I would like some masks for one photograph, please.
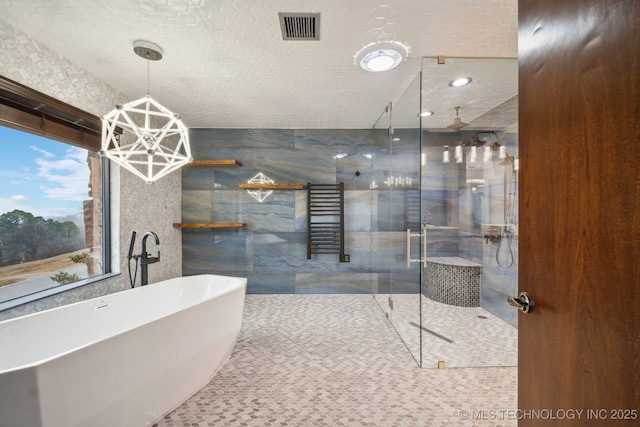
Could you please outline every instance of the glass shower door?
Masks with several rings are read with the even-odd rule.
[[[378,228],[384,231],[385,241],[381,245],[389,254],[390,262],[384,275],[387,281],[385,291],[376,295],[378,302],[405,345],[419,365],[421,364],[421,345],[420,282],[423,254],[426,243],[423,238],[420,209],[420,116],[420,90],[421,78],[418,74],[399,101],[389,105],[374,127],[386,132],[388,143],[380,162],[384,163],[385,175],[378,193],[380,210],[378,214]]]
[[[518,132],[517,59],[440,58],[423,58],[422,72],[412,82],[398,101],[388,105],[374,127],[385,147],[378,146],[374,167],[383,177],[372,184],[372,195],[376,200],[374,249],[384,261],[378,264],[378,302],[405,345],[420,366],[428,368],[495,366],[513,366],[517,364],[517,311],[507,305],[507,296],[517,295],[517,268]],[[459,77],[472,77],[472,83],[464,88],[449,83]],[[423,110],[433,113],[423,116]]]
[[[426,368],[498,366],[513,366],[517,364],[517,310],[509,307],[506,300],[509,295],[517,295],[517,230],[518,128],[517,59],[437,58],[423,58],[422,106],[435,114],[422,119],[421,217],[427,231],[427,266],[423,269],[421,310],[422,332],[422,366]],[[449,84],[458,77],[472,77],[471,84],[459,87]]]

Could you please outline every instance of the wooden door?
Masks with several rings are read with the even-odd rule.
[[[519,315],[519,426],[586,425],[640,425],[640,255],[640,2],[633,0],[519,0],[520,229],[519,288],[529,293],[534,302],[533,312]]]

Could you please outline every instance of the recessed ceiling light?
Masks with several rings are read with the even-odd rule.
[[[355,58],[355,62],[367,71],[374,72],[379,72],[391,70],[397,66],[406,59],[408,52],[407,48],[401,43],[395,42],[386,42],[382,43],[373,43],[366,46],[356,53]]]
[[[428,117],[433,115],[435,113],[432,111],[426,111],[419,113],[419,116],[424,117]]]
[[[469,84],[473,81],[471,77],[462,77],[464,78],[459,78],[452,80],[449,84],[450,87],[461,87]]]

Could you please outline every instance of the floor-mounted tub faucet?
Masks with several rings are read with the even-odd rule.
[[[149,253],[147,253],[147,249],[146,245],[148,237],[153,236],[156,245],[159,245],[160,243],[158,236],[153,231],[148,231],[143,235],[142,242],[142,253],[140,258],[141,262],[141,286],[144,286],[148,284],[148,265],[151,264],[156,263],[160,261],[160,251],[158,250],[156,257],[151,257]]]

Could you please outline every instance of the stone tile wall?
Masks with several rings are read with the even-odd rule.
[[[517,287],[516,269],[502,270],[495,264],[493,244],[485,244],[482,235],[482,223],[502,222],[503,170],[496,159],[481,171],[487,181],[485,187],[474,190],[466,182],[464,165],[442,163],[442,145],[449,144],[451,148],[472,136],[474,132],[425,133],[423,148],[427,163],[421,174],[419,144],[415,130],[396,130],[397,140],[390,149],[386,130],[262,129],[191,129],[192,148],[195,159],[235,159],[243,164],[238,168],[189,167],[182,170],[182,222],[247,222],[246,229],[204,230],[183,230],[183,275],[204,273],[235,274],[249,277],[248,292],[254,293],[388,293],[393,282],[393,292],[419,292],[417,264],[406,267],[406,229],[419,230],[421,222],[450,228],[429,230],[428,256],[458,256],[484,265],[482,305],[500,307],[502,295]],[[345,183],[345,251],[351,255],[351,263],[339,263],[337,255],[315,255],[308,261],[306,257],[306,190],[276,190],[261,204],[237,186],[261,172],[278,183]],[[412,254],[418,254],[420,241],[412,239]],[[518,144],[511,139],[507,143],[511,154]],[[511,244],[517,258],[517,238]],[[395,185],[396,176],[405,183]],[[390,175],[394,184],[389,188]]]
[[[247,228],[216,230],[183,230],[183,275],[206,273],[234,274],[248,277],[248,293],[368,293],[385,292],[390,286],[392,274],[395,292],[419,292],[418,267],[406,268],[405,230],[408,226],[419,227],[419,151],[417,139],[406,138],[393,148],[393,157],[389,157],[389,142],[386,131],[364,130],[327,130],[191,129],[192,150],[195,159],[235,159],[243,163],[241,168],[188,167],[184,169],[182,178],[183,200],[182,204],[183,222],[247,222]],[[337,255],[315,255],[309,260],[306,254],[306,190],[275,190],[262,204],[237,187],[260,172],[279,183],[345,183],[345,248],[350,257],[350,263],[340,263]],[[404,184],[393,185],[391,191],[388,184],[390,174],[404,180]]]

